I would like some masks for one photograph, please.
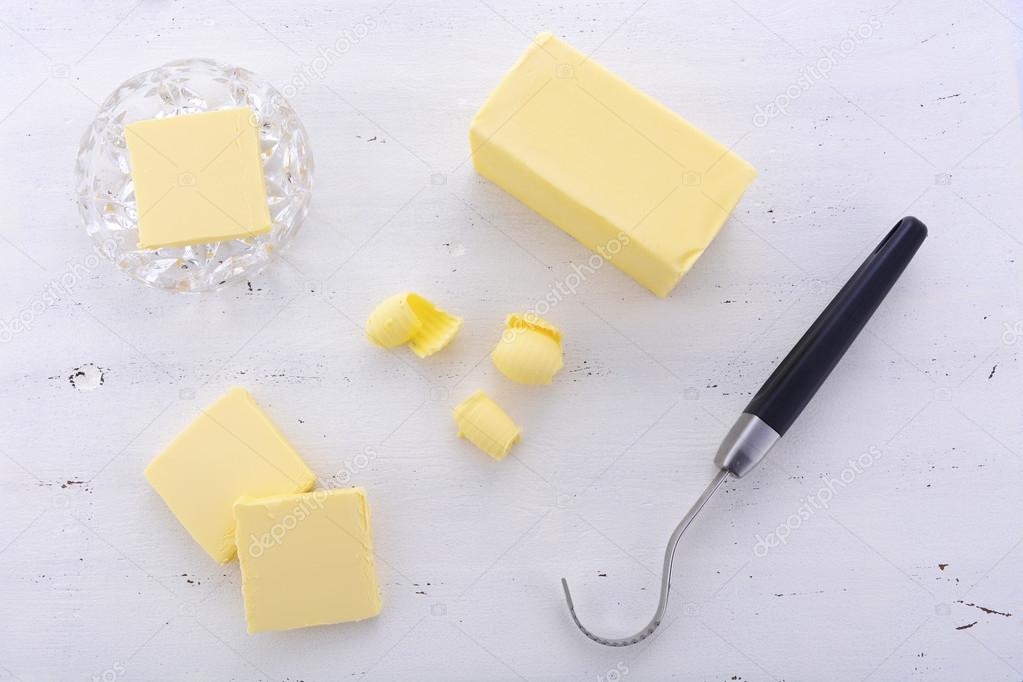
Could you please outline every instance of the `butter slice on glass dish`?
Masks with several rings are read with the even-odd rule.
[[[660,297],[666,296],[705,250],[757,173],[747,162],[678,115],[549,33],[539,34],[479,110],[471,124],[470,139],[474,164],[478,171]]]
[[[311,196],[313,161],[304,126],[288,102],[271,84],[245,69],[206,59],[188,59],[169,63],[129,78],[108,97],[82,138],[76,167],[78,210],[96,251],[132,277],[152,287],[179,292],[210,291],[254,277],[292,240],[304,221]]]
[[[271,228],[258,134],[259,120],[250,108],[231,108],[217,111],[139,121],[125,126],[138,212],[138,247],[144,249],[190,245],[253,237],[270,232]]]

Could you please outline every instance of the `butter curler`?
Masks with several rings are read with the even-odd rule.
[[[391,348],[406,344],[421,358],[434,354],[446,346],[460,330],[463,320],[440,309],[427,299],[413,292],[404,292],[387,298],[376,307],[367,322],[367,334],[374,343],[385,348]]]
[[[475,392],[464,401],[454,408],[453,415],[459,430],[458,435],[464,437],[497,461],[505,457],[513,445],[521,439],[521,430],[505,412],[481,390]]]
[[[498,370],[511,380],[525,384],[550,384],[554,376],[563,366],[563,355],[560,331],[551,323],[531,312],[524,315],[513,314],[508,316],[505,329],[500,340],[492,352],[491,358]]]

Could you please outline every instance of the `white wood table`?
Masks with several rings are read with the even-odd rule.
[[[1019,56],[1023,11],[1008,0],[711,1],[469,2],[111,2],[5,3],[0,22],[0,132],[3,437],[0,450],[0,680],[334,680],[343,679],[716,680],[1023,679],[1023,370],[1023,251]],[[317,164],[313,209],[286,258],[246,285],[209,295],[183,297],[145,288],[94,258],[73,202],[73,167],[79,138],[105,95],[128,76],[172,59],[204,55],[252,69],[288,91],[311,136]],[[667,300],[659,300],[609,266],[578,281],[570,274],[589,252],[473,172],[466,135],[471,115],[535,34],[550,29],[736,150],[761,171],[713,246]],[[370,622],[247,636],[237,565],[217,566],[192,542],[141,476],[145,463],[205,406],[235,384],[249,387],[325,483],[363,485],[371,501],[384,611]],[[795,428],[755,473],[718,493],[680,546],[670,613],[655,638],[628,649],[601,648],[577,632],[565,608],[558,578],[570,578],[583,621],[612,636],[639,629],[652,614],[666,537],[712,475],[714,447],[751,395],[883,233],[907,213],[928,222],[932,236]],[[566,368],[550,388],[512,386],[486,359],[506,315],[549,297],[566,340]],[[370,346],[361,325],[376,302],[403,288],[420,291],[467,320],[454,346],[427,361]],[[449,409],[483,387],[523,425],[526,436],[510,458],[497,464],[456,437]]]

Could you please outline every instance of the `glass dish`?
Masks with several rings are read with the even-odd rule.
[[[212,291],[256,275],[294,238],[306,216],[310,199],[314,164],[305,129],[294,110],[279,91],[251,71],[206,59],[190,59],[172,62],[137,75],[123,83],[108,97],[81,140],[76,167],[77,202],[84,227],[100,251],[125,273],[149,286],[179,292]],[[137,210],[123,126],[138,120],[203,112],[241,106],[249,106],[257,116],[272,229],[270,233],[250,238],[195,245],[150,250],[138,249]]]

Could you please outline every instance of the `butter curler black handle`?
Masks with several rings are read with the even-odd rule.
[[[770,376],[743,412],[759,417],[781,437],[798,417],[876,310],[915,254],[927,235],[927,227],[915,217],[905,217],[898,222],[871,253]]]

